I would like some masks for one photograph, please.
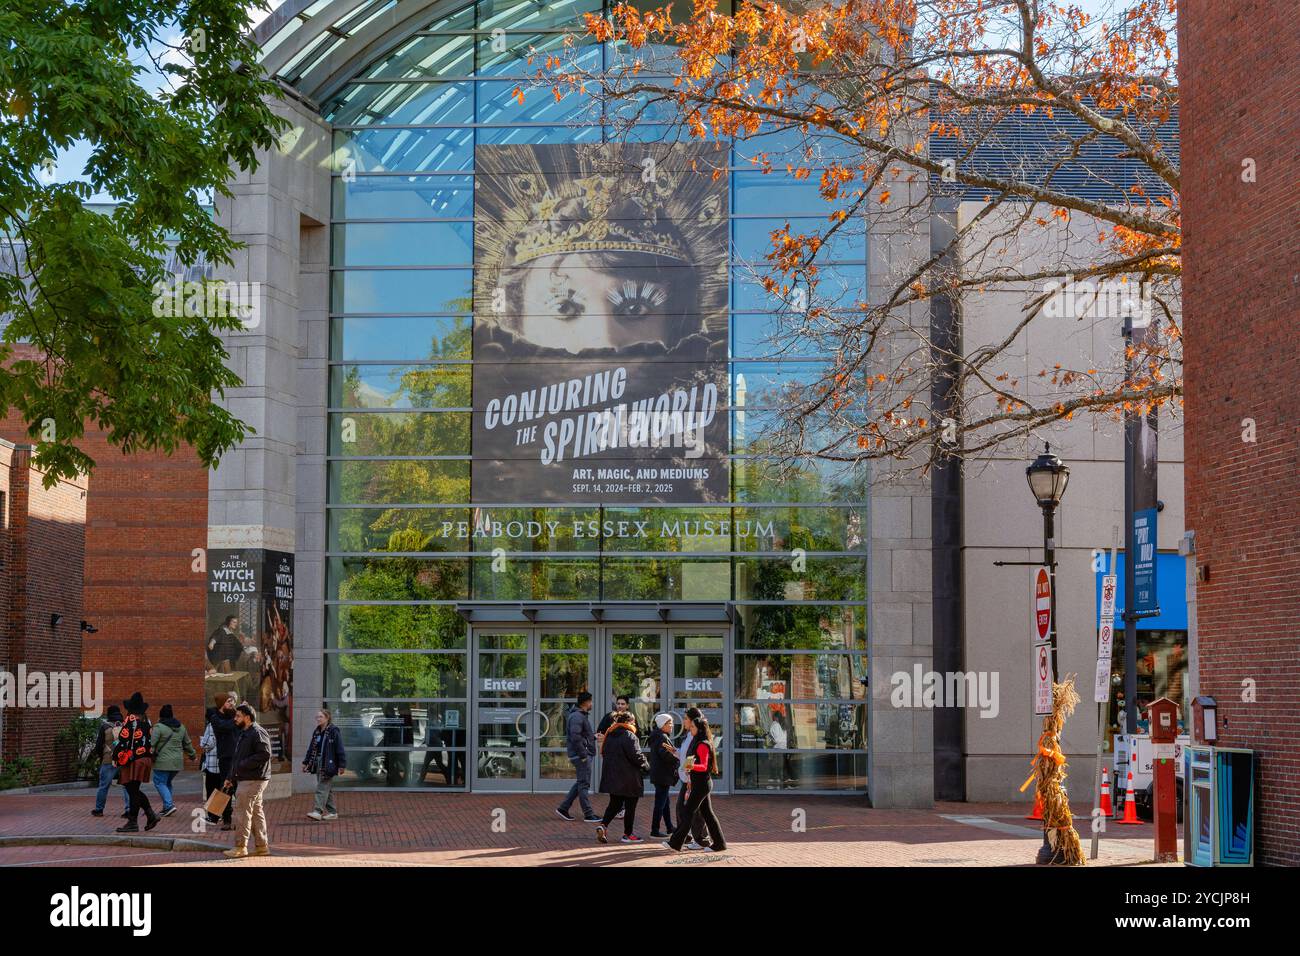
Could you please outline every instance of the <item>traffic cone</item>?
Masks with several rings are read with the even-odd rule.
[[[1040,796],[1036,792],[1033,812],[1024,818],[1028,820],[1043,820],[1043,810]]]
[[[1114,816],[1112,806],[1108,768],[1103,767],[1103,774],[1100,795],[1100,810],[1103,815],[1108,816]]]
[[[1136,804],[1133,786],[1133,777],[1131,769],[1128,773],[1127,784],[1127,792],[1124,807],[1124,817],[1117,822],[1122,825],[1126,824],[1135,825],[1140,824],[1136,814]]]

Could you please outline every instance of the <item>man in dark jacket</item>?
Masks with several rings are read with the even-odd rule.
[[[223,781],[231,779],[233,759],[237,742],[241,733],[235,721],[236,701],[233,695],[227,695],[222,698],[219,707],[212,710],[208,715],[208,722],[211,727],[216,742],[215,753],[219,779],[210,785],[215,787]],[[233,813],[234,803],[233,799],[226,806],[221,818],[223,832],[233,830]]]
[[[251,855],[258,856],[270,855],[269,842],[262,798],[271,776],[270,766],[272,754],[269,734],[256,720],[256,713],[248,703],[242,703],[236,708],[235,721],[240,733],[232,760],[231,774],[224,784],[225,790],[235,792],[236,838],[235,847],[224,852],[230,858],[242,858],[250,855],[247,846],[250,830],[255,840]]]
[[[609,804],[596,830],[597,840],[602,843],[608,843],[607,833],[609,824],[624,811],[624,833],[621,843],[639,843],[643,840],[633,832],[637,804],[644,788],[644,775],[649,769],[647,759],[640,749],[635,724],[631,713],[623,712],[617,715],[604,737],[601,747],[603,757],[600,791],[610,795]]]
[[[567,755],[575,769],[575,782],[556,811],[557,815],[569,822],[575,819],[569,812],[575,799],[579,801],[586,822],[597,823],[600,819],[594,812],[589,799],[591,780],[591,765],[596,753],[596,742],[589,718],[594,703],[591,692],[583,691],[578,695],[577,705],[568,715],[566,727],[566,743]]]

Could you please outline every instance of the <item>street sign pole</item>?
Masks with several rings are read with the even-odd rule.
[[[1119,529],[1113,528],[1109,573],[1103,576],[1102,604],[1099,625],[1099,639],[1098,658],[1094,697],[1098,707],[1098,723],[1094,788],[1094,805],[1089,859],[1098,859],[1100,832],[1105,823],[1100,813],[1100,796],[1105,755],[1105,736],[1109,698],[1109,688],[1110,654],[1113,650],[1113,627],[1114,605],[1113,588],[1116,566]],[[1105,673],[1106,697],[1102,697],[1103,656],[1106,662]],[[1111,598],[1107,607],[1107,585],[1112,585]],[[1105,648],[1101,647],[1104,642],[1110,645]]]

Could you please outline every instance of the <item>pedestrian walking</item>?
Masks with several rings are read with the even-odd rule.
[[[163,803],[160,816],[167,817],[176,812],[174,802],[173,781],[182,768],[184,755],[196,760],[198,756],[187,730],[181,722],[174,717],[172,705],[161,706],[159,713],[159,723],[155,725],[153,742],[154,754],[153,783]]]
[[[650,771],[650,781],[655,789],[651,828],[651,837],[668,838],[674,830],[670,809],[673,787],[677,784],[680,761],[671,742],[674,726],[673,717],[667,713],[660,713],[654,717],[655,727],[648,741],[648,759]]]
[[[627,695],[621,694],[616,697],[614,708],[602,717],[596,729],[598,742],[607,733],[619,714],[629,712],[630,701]]]
[[[122,722],[122,714],[119,706],[111,705],[100,723],[92,750],[100,755],[100,764],[95,806],[90,815],[97,817],[103,816],[110,788],[117,776],[117,768],[113,759],[113,753]],[[124,810],[122,816],[125,820],[129,812],[129,796],[124,788],[123,792]]]
[[[711,803],[712,776],[719,768],[717,752],[708,722],[697,708],[689,708],[684,719],[684,727],[692,736],[692,742],[682,765],[689,775],[688,790],[684,807],[680,814],[677,827],[672,836],[661,845],[680,853],[696,818],[702,818],[710,836],[711,847],[714,852],[723,852],[727,846]]]
[[[207,718],[209,731],[205,730],[203,747],[204,757],[205,785],[207,794],[221,788],[225,780],[231,777],[234,752],[240,733],[235,721],[235,701],[232,695],[221,696],[219,706],[208,710]],[[227,802],[220,818],[223,832],[233,830],[233,818],[234,800]],[[217,817],[208,814],[208,823],[217,824]]]
[[[321,708],[316,715],[317,726],[314,731],[303,764],[303,770],[317,777],[314,806],[307,816],[316,821],[331,821],[339,819],[332,791],[335,777],[346,769],[346,755],[339,729],[332,722],[332,714],[327,708]]]
[[[685,758],[692,750],[695,738],[690,729],[692,724],[684,718],[683,737],[675,755],[677,759],[677,776],[680,783],[676,804],[677,820],[681,821],[685,815],[685,806],[689,790],[690,775],[685,766]],[[684,846],[687,850],[709,849],[711,845],[709,841],[707,829],[704,819],[697,814],[691,822],[691,841]],[[700,717],[701,713],[698,708],[691,707],[686,712],[686,717]]]
[[[621,842],[626,844],[644,842],[633,832],[637,804],[644,790],[644,774],[650,770],[647,758],[640,750],[636,726],[631,713],[623,712],[618,714],[602,739],[601,752],[603,758],[600,791],[610,795],[609,803],[596,829],[597,840],[602,843],[608,843],[608,827],[612,820],[622,813],[624,833]]]
[[[141,784],[150,779],[153,770],[152,725],[146,715],[148,704],[137,690],[130,699],[123,702],[124,716],[113,753],[113,759],[118,771],[120,781],[126,789],[128,796],[127,822],[116,830],[121,833],[139,832],[138,817],[142,809],[146,817],[145,831],[152,830],[160,820],[141,788]]]
[[[256,720],[256,713],[246,701],[236,707],[234,720],[240,732],[232,760],[231,777],[222,783],[227,792],[233,792],[236,805],[236,834],[234,848],[224,851],[225,856],[238,859],[250,856],[270,856],[269,840],[262,798],[270,779],[271,747],[269,734]],[[250,834],[255,842],[251,854],[247,847]]]
[[[591,692],[581,691],[578,696],[576,705],[569,714],[566,723],[566,753],[575,770],[575,781],[562,802],[556,809],[557,815],[568,821],[576,819],[569,812],[576,798],[579,802],[585,822],[596,823],[601,819],[595,813],[589,799],[592,761],[597,753],[595,737],[589,718],[594,703]]]

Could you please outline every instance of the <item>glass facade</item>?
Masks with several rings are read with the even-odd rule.
[[[565,783],[563,715],[583,686],[631,694],[640,720],[693,703],[705,707],[723,741],[723,785],[737,791],[866,789],[867,514],[864,476],[820,462],[784,460],[768,452],[764,437],[778,420],[782,385],[819,376],[827,359],[808,338],[795,347],[775,333],[782,304],[757,281],[774,228],[823,229],[828,210],[813,176],[757,173],[750,158],[780,143],[730,142],[726,177],[729,283],[723,408],[729,442],[726,498],[708,503],[538,500],[524,482],[503,505],[473,501],[476,341],[475,250],[475,150],[496,145],[653,142],[681,136],[650,109],[630,123],[613,108],[575,94],[557,102],[549,89],[527,88],[548,52],[558,53],[578,14],[602,9],[599,0],[545,4],[496,0],[444,13],[369,65],[321,106],[334,131],[324,692],[354,757],[341,785],[503,789]],[[494,602],[689,603],[727,607],[730,624],[698,633],[663,627],[476,627],[463,610]],[[866,296],[866,239],[848,233],[834,242],[820,276],[832,299],[848,306]],[[626,53],[609,44],[579,43],[574,56],[589,70],[607,68]],[[311,46],[278,70],[291,83],[314,62]],[[353,14],[359,24],[388,5],[372,4]],[[327,30],[319,44],[342,42]]]

